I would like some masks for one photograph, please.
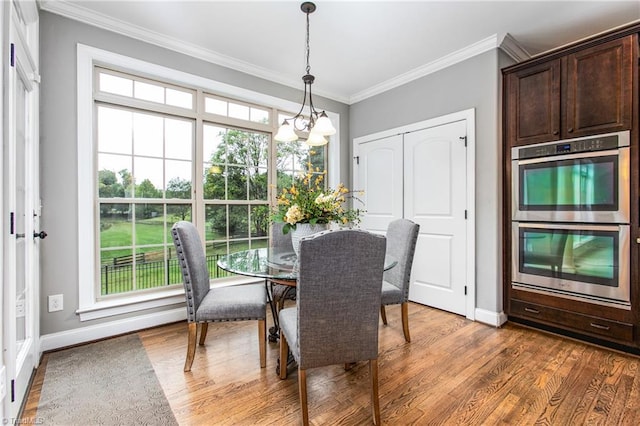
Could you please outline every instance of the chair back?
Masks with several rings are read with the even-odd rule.
[[[414,256],[419,232],[419,225],[407,219],[402,218],[394,221],[389,224],[386,236],[387,238],[387,254],[398,262],[396,266],[384,272],[384,280],[400,289],[403,294],[403,302],[408,300],[408,296],[412,266]]]
[[[338,230],[322,232],[302,239],[298,261],[299,269],[297,287],[297,312],[298,336],[296,344],[299,355],[298,365],[302,369],[374,359],[378,357],[378,314],[381,298],[380,285],[383,275],[386,241],[386,237],[361,230]]]
[[[210,287],[210,281],[206,258],[197,228],[190,222],[184,221],[178,221],[172,228],[172,235],[182,273],[184,287],[187,307],[187,318],[190,323],[196,321],[196,313],[202,301],[209,291]]]
[[[277,249],[278,252],[293,252],[293,247],[291,239],[291,233],[285,234],[283,232],[284,223],[273,222],[270,228],[270,247]]]

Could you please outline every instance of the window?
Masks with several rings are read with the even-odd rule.
[[[98,182],[97,206],[99,225],[101,283],[100,296],[139,290],[180,283],[181,277],[174,251],[170,230],[175,220],[192,220],[192,181],[194,134],[194,121],[105,105],[98,103],[96,107]]]
[[[271,139],[276,130],[275,118],[298,108],[296,104],[100,50],[78,45],[78,106],[79,210],[80,318],[84,320],[174,303],[182,298],[182,277],[178,267],[170,231],[176,220],[192,220],[203,233],[212,280],[225,282],[233,278],[216,267],[216,256],[249,247],[260,247],[267,244],[270,205],[275,199],[275,188],[289,183],[296,173],[304,172],[309,164],[323,171],[329,158],[338,159],[337,147],[310,149],[303,143],[276,143]]]

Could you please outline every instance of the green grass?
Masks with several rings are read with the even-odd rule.
[[[136,268],[135,290],[133,286],[133,265],[114,266],[114,258],[133,255],[133,250],[129,248],[110,250],[101,250],[101,291],[103,295],[160,287],[168,285],[165,275],[165,261],[169,258],[169,266],[167,270],[169,277],[169,285],[182,283],[181,272],[175,259],[175,251],[171,234],[172,222],[165,227],[163,217],[136,221],[136,239],[137,245],[155,245],[151,247],[137,248],[136,253],[147,253],[146,262],[137,263]],[[130,222],[123,220],[102,220],[109,226],[100,233],[101,248],[122,247],[132,244],[132,226]],[[227,254],[227,247],[226,242],[206,243],[206,255]],[[234,241],[229,244],[229,252],[245,250],[249,248],[249,241]],[[214,262],[209,265],[210,274],[212,278],[222,277],[231,275],[224,271],[220,270]],[[251,241],[251,248],[266,247],[267,239]],[[166,234],[166,246],[163,239]],[[165,257],[165,247],[167,252]]]

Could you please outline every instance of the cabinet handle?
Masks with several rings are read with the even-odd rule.
[[[611,327],[602,325],[595,323],[590,323],[591,326],[598,329],[603,330],[610,330],[610,328]]]
[[[541,312],[539,311],[531,308],[525,307],[524,309],[525,311],[531,313],[538,314]]]
[[[568,128],[568,132],[570,133],[574,131],[574,129],[572,128]]]
[[[553,133],[553,135],[558,135],[559,133],[559,131],[558,130],[554,130]]]

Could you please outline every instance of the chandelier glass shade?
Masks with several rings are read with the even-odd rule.
[[[305,2],[301,4],[301,9],[306,15],[306,73],[302,78],[304,85],[304,98],[299,112],[294,116],[290,118],[284,119],[277,133],[274,137],[275,141],[289,142],[298,140],[298,135],[296,132],[309,132],[306,143],[311,146],[320,146],[325,145],[328,141],[325,136],[335,135],[336,131],[325,111],[318,112],[313,105],[312,92],[312,85],[316,77],[310,74],[309,55],[310,57],[309,38],[309,15],[316,10],[316,5],[311,2]],[[302,114],[308,102],[308,113],[306,116]]]

